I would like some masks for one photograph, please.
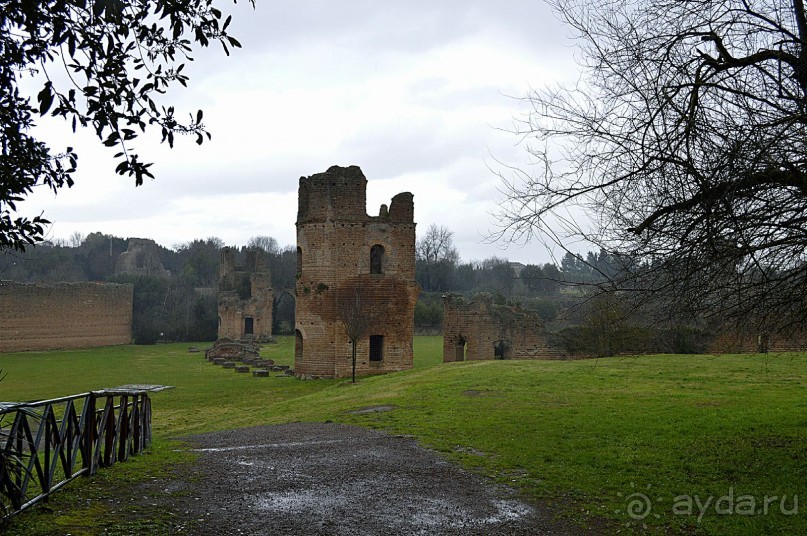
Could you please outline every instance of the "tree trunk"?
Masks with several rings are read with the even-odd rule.
[[[352,341],[352,383],[356,382],[356,340]]]

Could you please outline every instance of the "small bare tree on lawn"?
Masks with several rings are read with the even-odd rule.
[[[370,307],[368,307],[365,289],[356,284],[344,287],[337,293],[336,313],[339,320],[344,326],[347,335],[351,342],[352,348],[352,383],[356,382],[356,365],[357,341],[366,335],[373,322],[373,315]]]

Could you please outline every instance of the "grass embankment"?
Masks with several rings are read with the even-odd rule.
[[[152,452],[103,473],[104,485],[152,478],[179,460],[167,438],[205,431],[293,421],[331,421],[365,426],[413,436],[452,459],[522,490],[528,496],[552,501],[565,514],[583,522],[591,514],[640,530],[714,534],[807,534],[807,356],[801,354],[774,356],[657,356],[576,361],[496,361],[441,364],[441,338],[420,336],[415,342],[416,363],[413,371],[363,379],[354,385],[344,380],[299,381],[291,378],[255,378],[218,368],[187,352],[187,345],[111,348],[77,352],[48,352],[0,356],[0,365],[9,376],[0,385],[0,399],[30,400],[131,383],[173,384],[177,388],[153,395],[155,446]],[[80,483],[55,497],[45,512],[26,514],[10,528],[45,533],[40,525],[61,523],[73,533],[126,530],[119,520],[95,503],[91,512],[81,501],[93,484]],[[279,344],[265,347],[262,355],[290,364],[294,341],[282,338]],[[395,405],[394,411],[351,415],[349,411],[376,405]],[[62,510],[63,502],[76,506]]]

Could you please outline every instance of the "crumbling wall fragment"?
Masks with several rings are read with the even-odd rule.
[[[218,337],[239,340],[267,341],[272,338],[272,322],[273,290],[271,286],[271,276],[259,251],[255,250],[247,250],[245,267],[238,267],[235,263],[235,252],[232,248],[226,247],[221,250],[218,306],[219,320]]]
[[[480,294],[470,300],[454,295],[444,295],[444,313],[443,336],[444,340],[443,357],[444,362],[471,360],[504,359],[560,359],[566,357],[561,349],[550,345],[543,322],[537,312],[514,307],[494,304],[491,295]]]

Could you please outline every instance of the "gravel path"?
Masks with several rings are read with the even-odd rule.
[[[248,428],[181,438],[201,455],[187,477],[174,483],[174,491],[184,488],[188,493],[174,495],[172,507],[177,516],[188,520],[181,531],[188,534],[323,535],[519,535],[580,534],[585,532],[556,522],[546,509],[525,504],[517,499],[512,490],[496,486],[447,462],[435,453],[418,446],[412,439],[393,436],[363,428],[333,424],[296,423],[285,425]]]

